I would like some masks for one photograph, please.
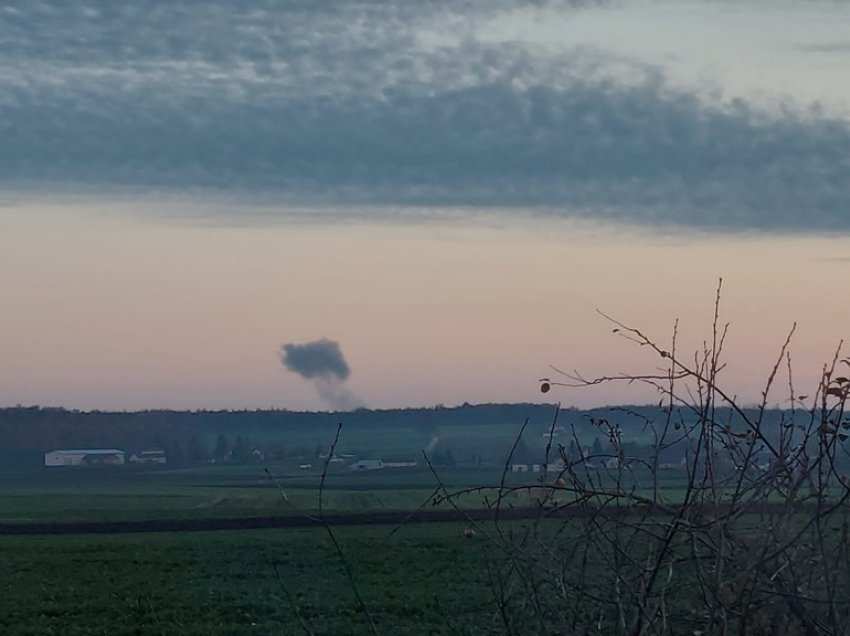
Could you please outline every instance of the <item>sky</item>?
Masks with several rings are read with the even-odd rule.
[[[549,365],[593,375],[654,370],[658,361],[615,335],[599,310],[667,342],[678,318],[681,350],[696,350],[710,333],[715,288],[723,277],[722,316],[731,323],[723,383],[744,402],[754,402],[791,324],[798,323],[792,350],[796,384],[812,386],[850,326],[850,85],[845,78],[850,62],[850,5],[842,2],[518,0],[413,3],[400,1],[254,2],[31,1],[0,6],[0,404],[41,404],[83,409],[384,407],[543,400],[537,380],[555,375]],[[287,365],[284,346],[334,342],[347,372],[325,385]],[[545,395],[581,407],[658,399],[640,387],[611,385]]]

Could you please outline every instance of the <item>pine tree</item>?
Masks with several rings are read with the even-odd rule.
[[[231,449],[231,445],[229,439],[223,434],[219,434],[217,438],[213,456],[216,461],[224,461]]]
[[[599,437],[595,437],[591,450],[591,454],[595,459],[599,459],[604,453],[604,449],[603,448]]]

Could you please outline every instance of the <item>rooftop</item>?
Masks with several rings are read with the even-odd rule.
[[[124,451],[117,449],[59,449],[57,450],[49,451],[50,453],[71,454],[110,454],[123,453]]]

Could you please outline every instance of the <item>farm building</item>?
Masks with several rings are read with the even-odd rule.
[[[56,450],[46,453],[44,457],[44,465],[49,467],[62,466],[112,465],[123,465],[125,462],[125,452],[115,449],[75,449],[73,450]]]
[[[533,464],[531,468],[532,472],[538,473],[539,472],[558,472],[562,471],[565,467],[563,460],[559,459],[553,463],[545,464]]]
[[[417,466],[417,461],[384,461],[380,459],[364,459],[352,463],[348,466],[348,470],[355,471],[374,470],[385,469],[412,468]]]
[[[166,456],[164,450],[146,450],[135,453],[129,457],[129,462],[135,464],[166,464],[167,462]]]
[[[382,469],[386,467],[383,461],[379,459],[370,459],[366,460],[360,460],[351,464],[348,468],[353,471],[372,470]]]
[[[532,472],[536,473],[543,472],[561,472],[565,467],[563,460],[558,460],[557,462],[548,464],[521,464],[515,463],[510,465],[511,471],[514,472]]]

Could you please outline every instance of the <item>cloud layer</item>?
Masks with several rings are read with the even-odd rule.
[[[629,222],[721,229],[850,231],[850,129],[846,122],[813,109],[768,114],[739,101],[707,103],[669,85],[661,73],[586,49],[559,56],[517,45],[488,43],[475,37],[474,25],[521,5],[506,1],[455,3],[322,2],[252,3],[250,11],[232,0],[199,4],[186,2],[123,3],[60,1],[25,3],[0,10],[0,180],[48,189],[80,184],[97,188],[225,189],[246,197],[302,203],[504,206],[555,214]],[[596,3],[552,3],[569,12]]]

